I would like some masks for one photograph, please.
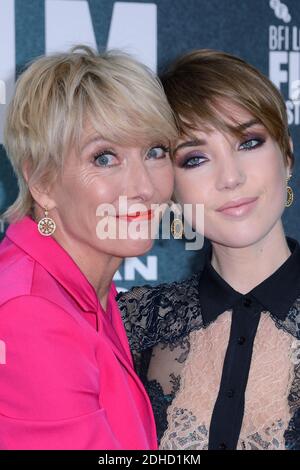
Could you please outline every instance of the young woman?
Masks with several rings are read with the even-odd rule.
[[[292,190],[288,185],[293,166],[292,144],[289,135],[285,105],[279,92],[267,78],[241,59],[219,51],[199,50],[186,55],[173,64],[163,79],[165,91],[177,118],[181,134],[173,149],[173,160],[175,172],[175,197],[180,204],[204,204],[204,234],[211,242],[203,269],[186,281],[152,287],[136,287],[119,299],[132,349],[151,398],[157,420],[162,449],[300,449],[300,250],[297,241],[285,237],[281,218],[283,210],[292,203]],[[192,217],[191,222],[195,228],[196,220]]]
[[[169,137],[177,135],[173,115],[159,82],[150,71],[126,54],[111,52],[100,55],[85,47],[78,47],[70,52],[37,59],[19,78],[7,117],[6,148],[18,179],[20,190],[17,200],[5,213],[10,225],[0,247],[0,352],[0,449],[155,449],[157,445],[154,419],[148,396],[134,371],[125,331],[115,299],[116,290],[112,279],[123,258],[143,254],[152,246],[153,240],[148,235],[148,226],[155,218],[149,207],[167,202],[172,194],[174,175],[167,148]],[[103,237],[103,226],[112,226],[111,236]],[[144,236],[134,237],[134,223]],[[144,214],[133,207],[143,203]],[[103,204],[110,212],[99,211]]]

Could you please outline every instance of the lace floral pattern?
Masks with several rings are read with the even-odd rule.
[[[189,450],[196,450],[198,449],[207,450],[208,444],[208,429],[204,424],[200,425],[197,423],[197,419],[190,410],[174,407],[170,416],[169,419],[173,424],[172,429],[165,434],[161,442],[161,449],[168,450],[176,449]]]
[[[119,293],[116,298],[120,309],[132,352],[133,351],[140,352],[153,346],[159,343],[165,343],[176,346],[188,335],[190,331],[203,327],[202,317],[199,313],[198,284],[199,280],[198,275],[194,275],[183,283],[177,282],[152,287],[148,286],[135,287],[128,292],[124,293]]]
[[[265,438],[263,438],[263,435],[258,432],[248,436],[246,439],[240,439],[238,447],[239,450],[284,450],[284,443],[282,439],[282,435],[284,430],[284,425],[283,421],[279,419],[279,420],[270,426],[265,428],[263,432]]]
[[[297,339],[300,340],[300,298],[297,298],[294,303],[290,309],[288,314],[285,320],[280,320],[274,316],[272,316],[273,319],[277,327],[284,330],[290,334]]]

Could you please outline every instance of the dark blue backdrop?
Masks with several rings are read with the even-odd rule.
[[[11,95],[15,78],[29,60],[41,54],[68,47],[72,43],[84,41],[101,49],[108,47],[132,47],[139,57],[160,73],[167,63],[178,55],[195,48],[217,48],[240,56],[257,67],[274,81],[284,95],[289,111],[290,126],[295,145],[296,166],[291,184],[295,194],[295,203],[284,213],[284,224],[289,235],[298,238],[300,223],[299,165],[297,159],[300,147],[299,125],[300,119],[299,91],[300,87],[300,4],[298,0],[287,0],[283,2],[273,0],[170,0],[123,2],[107,0],[72,1],[68,0],[0,0],[0,77],[7,85],[6,102]],[[127,260],[115,277],[117,287],[124,288],[134,284],[153,283],[183,278],[201,266],[203,252],[185,251],[183,241],[157,241],[152,251],[139,259]],[[0,211],[4,210],[16,197],[16,183],[2,145],[0,145]],[[0,104],[0,127],[3,123],[5,104]]]

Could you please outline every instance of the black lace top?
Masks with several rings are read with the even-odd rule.
[[[136,287],[126,293],[119,294],[117,298],[122,314],[137,370],[146,387],[153,405],[161,449],[300,449],[300,247],[296,241],[287,239],[292,254],[276,272],[246,295],[238,293],[222,279],[211,265],[209,252],[203,271],[184,281],[156,286]]]

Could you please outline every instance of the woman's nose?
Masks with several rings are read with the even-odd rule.
[[[230,155],[223,159],[222,163],[219,165],[218,169],[217,180],[216,185],[218,190],[230,189],[230,190],[234,189],[241,184],[245,183],[246,176],[244,172],[240,166],[238,161],[235,155]]]
[[[152,177],[150,172],[142,161],[135,163],[131,165],[127,176],[128,180],[127,185],[127,197],[131,199],[139,200],[144,201],[148,201],[153,198],[155,191],[154,185],[154,181]]]

